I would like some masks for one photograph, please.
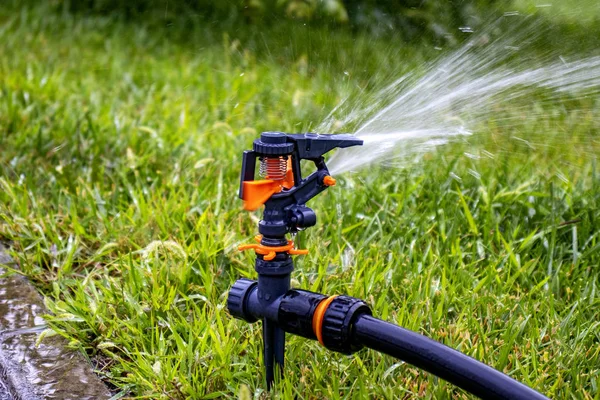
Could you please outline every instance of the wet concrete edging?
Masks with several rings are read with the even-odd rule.
[[[108,389],[93,371],[92,367],[82,354],[66,347],[67,343],[64,338],[57,336],[46,337],[37,345],[38,334],[46,328],[42,315],[47,313],[41,297],[37,291],[25,277],[16,274],[0,279],[0,400],[59,399],[109,399],[111,395]],[[0,242],[0,265],[12,266],[12,261],[5,252],[6,248]],[[6,272],[0,267],[0,276]]]

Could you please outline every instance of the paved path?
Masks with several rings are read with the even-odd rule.
[[[39,333],[46,328],[42,315],[47,313],[41,297],[33,286],[22,276],[15,274],[8,277],[0,278],[0,400],[10,400],[14,398],[29,399],[109,399],[110,394],[107,388],[94,373],[90,365],[79,352],[66,348],[66,340],[58,336],[46,337],[37,347],[35,343]],[[6,255],[4,246],[0,243],[0,265],[12,265],[11,259]],[[0,267],[0,275],[6,272]]]

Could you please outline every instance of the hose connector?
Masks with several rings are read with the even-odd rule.
[[[323,300],[317,309],[313,317],[313,327],[316,336],[321,344],[331,350],[345,354],[351,354],[361,349],[363,347],[353,339],[353,325],[359,315],[372,315],[371,311],[368,305],[362,300],[348,296],[343,295],[341,296],[333,296]]]
[[[351,354],[363,348],[353,337],[353,325],[360,315],[371,315],[371,311],[368,305],[362,300],[348,296],[330,296],[298,289],[292,289],[283,296],[279,304],[278,317],[278,324],[284,331],[305,337],[309,339],[318,340],[322,345],[331,350],[346,354]]]

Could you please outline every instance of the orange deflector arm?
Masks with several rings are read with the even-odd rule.
[[[244,210],[253,211],[259,208],[274,194],[281,192],[282,186],[280,182],[266,179],[268,180],[248,181],[243,181],[243,192]]]
[[[294,185],[293,171],[289,162],[288,163],[288,169],[287,169],[284,180],[277,180],[269,179],[253,181],[243,181],[243,192],[244,210],[253,211],[259,208],[274,194],[281,192],[283,188],[287,189],[291,189]]]

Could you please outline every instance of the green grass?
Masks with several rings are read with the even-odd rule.
[[[315,126],[342,97],[371,90],[439,54],[427,43],[410,45],[341,31],[278,25],[269,28],[194,26],[149,19],[127,23],[111,17],[71,15],[43,7],[15,9],[0,8],[0,239],[11,242],[21,270],[40,288],[53,315],[47,317],[51,327],[96,362],[98,371],[121,395],[139,398],[201,398],[263,396],[260,324],[250,325],[230,318],[224,309],[228,288],[239,276],[254,277],[252,254],[236,252],[237,245],[252,240],[257,216],[243,212],[236,196],[241,153],[262,130],[303,131]],[[477,358],[555,398],[600,398],[600,179],[596,161],[600,148],[597,97],[548,102],[541,96],[497,110],[520,123],[493,121],[478,128],[484,133],[468,143],[454,143],[401,170],[375,168],[339,177],[340,184],[311,203],[319,217],[318,225],[299,236],[300,246],[311,249],[309,256],[297,257],[294,286],[329,294],[343,293],[366,299],[377,316],[432,337]],[[314,342],[289,337],[286,372],[276,387],[280,398],[396,398],[400,397],[465,398],[464,392],[428,374],[368,350],[349,357],[328,352]],[[588,28],[568,29],[569,36],[556,27],[557,51],[594,45]],[[466,158],[464,152],[485,154],[484,148],[494,157]],[[528,144],[513,138],[528,137]]]

